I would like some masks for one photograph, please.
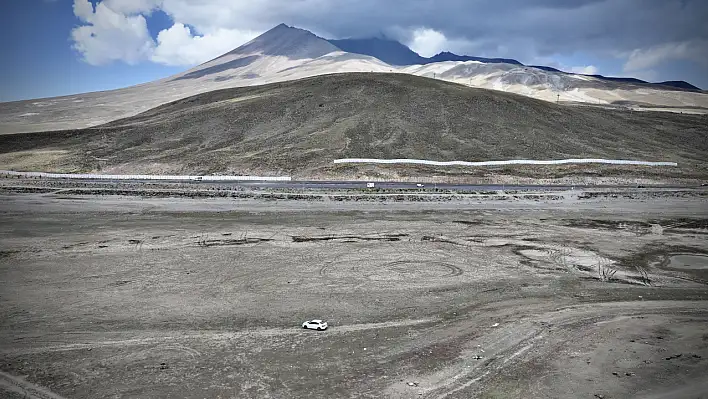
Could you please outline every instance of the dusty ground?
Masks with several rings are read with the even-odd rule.
[[[376,203],[154,198],[6,193],[0,197],[0,388],[0,396],[47,398],[212,398],[251,397],[530,398],[706,398],[705,372],[708,367],[708,206],[705,197],[584,198],[543,201],[456,201],[424,203]],[[299,324],[308,318],[326,318],[332,327],[326,332],[301,331]]]

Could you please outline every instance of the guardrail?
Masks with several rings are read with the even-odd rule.
[[[628,165],[653,166],[679,166],[674,162],[657,162],[626,160],[590,159],[573,159],[551,160],[517,160],[495,161],[468,162],[466,161],[436,161],[412,159],[378,159],[356,158],[350,158],[346,159],[338,159],[334,160],[334,164],[359,163],[388,164],[415,164],[439,166],[493,166],[516,165],[550,165],[573,164],[605,164]]]
[[[238,176],[216,175],[193,176],[191,175],[118,175],[96,174],[71,174],[38,172],[24,172],[0,170],[0,175],[18,176],[25,177],[44,178],[67,179],[86,179],[109,180],[165,180],[188,181],[291,181],[291,177],[285,176]]]

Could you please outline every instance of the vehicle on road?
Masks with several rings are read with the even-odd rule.
[[[424,184],[419,183],[415,185],[419,188],[423,188],[424,186]]]
[[[309,329],[322,331],[327,329],[328,325],[326,321],[316,319],[314,320],[306,321],[302,324],[302,328],[305,329]]]
[[[367,183],[367,188],[374,188],[375,186],[376,185],[372,182],[368,182],[370,183]]]

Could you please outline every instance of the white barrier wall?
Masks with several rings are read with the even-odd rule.
[[[410,159],[379,159],[351,158],[349,159],[340,159],[334,160],[334,164],[357,163],[390,164],[415,164],[441,166],[492,166],[515,165],[550,165],[573,164],[606,164],[629,165],[654,166],[679,166],[674,162],[656,162],[625,160],[591,159],[573,159],[551,160],[517,160],[495,161],[468,162],[464,161],[437,161]]]
[[[210,175],[202,176],[176,175],[116,175],[94,174],[66,174],[38,172],[26,172],[8,171],[0,170],[0,174],[15,176],[45,178],[84,179],[115,180],[172,180],[195,181],[290,181],[292,177],[282,176],[273,177],[269,176],[214,176]]]

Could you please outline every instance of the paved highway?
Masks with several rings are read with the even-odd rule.
[[[375,188],[384,189],[420,189],[431,190],[435,189],[457,191],[488,191],[507,190],[528,191],[551,190],[561,190],[595,188],[645,188],[676,189],[695,188],[695,186],[650,186],[628,185],[524,185],[478,184],[422,183],[424,187],[418,187],[416,182],[374,182]],[[196,185],[211,185],[254,188],[261,189],[307,189],[330,190],[357,189],[367,189],[367,181],[285,181],[281,182],[265,181],[191,181],[181,180],[177,181],[163,180],[80,180],[105,183],[110,182],[157,183],[173,183],[177,182]]]
[[[461,184],[439,183],[424,183],[422,187],[418,187],[416,182],[374,182],[374,187],[381,189],[434,189],[458,191],[485,191],[508,190],[538,190],[571,189],[573,186],[543,186],[521,185],[481,185]],[[367,189],[367,182],[357,181],[291,181],[289,182],[240,182],[226,183],[238,186],[260,188],[301,189],[329,189],[333,190],[344,189]]]
[[[112,179],[92,179],[42,178],[41,181],[53,181],[68,182],[72,181],[98,183],[144,183],[148,184],[173,183],[181,183],[199,186],[241,187],[255,189],[330,190],[367,189],[367,181],[204,181],[188,180]],[[697,186],[661,185],[654,186],[632,185],[523,185],[477,184],[427,183],[422,183],[424,187],[418,187],[417,182],[374,182],[374,188],[385,189],[435,190],[433,189],[456,191],[492,191],[505,190],[528,191],[585,189],[649,188],[654,189],[672,189],[705,188]]]

